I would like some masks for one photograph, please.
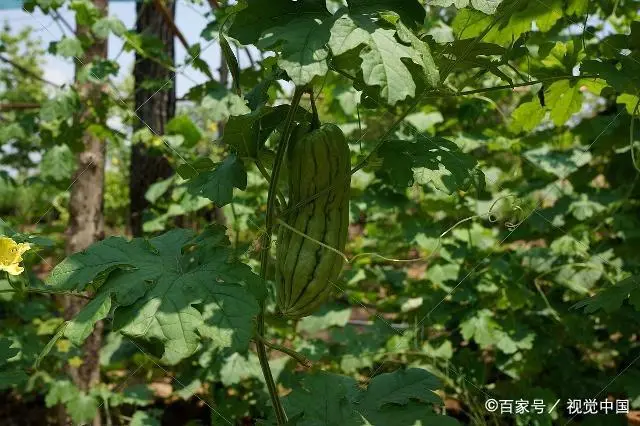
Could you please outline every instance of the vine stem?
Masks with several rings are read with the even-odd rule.
[[[92,298],[83,294],[67,292],[60,292],[50,291],[43,289],[26,289],[22,290],[14,289],[1,289],[0,293],[33,293],[37,294],[56,295],[67,295],[92,300]]]
[[[255,341],[260,341],[269,347],[273,349],[283,353],[289,356],[295,360],[304,367],[309,368],[312,366],[312,362],[301,354],[291,349],[281,345],[266,340],[261,336],[256,336]]]
[[[561,80],[573,80],[597,78],[599,77],[597,75],[586,74],[584,75],[567,75],[551,77],[544,79],[536,80],[520,83],[476,89],[472,90],[447,93],[441,93],[435,96],[425,96],[425,99],[429,99],[447,97],[465,96],[504,90],[530,86],[538,84],[543,84],[546,82],[553,82]]]
[[[635,105],[635,106],[631,115],[630,130],[630,149],[632,164],[636,172],[640,172],[640,168],[636,162],[634,147],[634,130],[635,118],[637,113],[640,106],[640,97]]]
[[[305,90],[296,86],[285,122],[282,134],[277,150],[268,191],[265,232],[262,239],[260,277],[266,282],[267,271],[274,220],[274,213],[277,196],[277,185],[288,142],[292,132],[295,114]],[[260,301],[260,313],[257,318],[257,331],[256,348],[261,367],[268,389],[275,412],[278,426],[287,422],[287,417],[278,395],[277,388],[268,361],[268,355],[264,341],[265,327],[265,301]]]
[[[268,172],[261,160],[257,157],[254,162],[255,162],[256,166],[266,181],[269,183],[271,182],[271,177]],[[284,196],[281,192],[282,191],[277,191],[277,195],[278,199],[282,206],[286,206],[286,200]]]

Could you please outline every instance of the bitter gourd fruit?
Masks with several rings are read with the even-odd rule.
[[[301,235],[284,226],[280,226],[278,230],[276,257],[276,286],[277,306],[284,317],[298,319],[312,314],[330,296],[333,285],[344,265],[344,260],[339,254],[318,244],[314,239],[343,252],[347,241],[349,217],[350,175],[350,152],[342,131],[334,124],[324,124],[319,128],[308,133],[299,139],[291,141],[287,154],[289,197],[289,211],[281,220],[307,237]]]

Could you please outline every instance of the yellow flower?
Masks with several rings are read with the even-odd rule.
[[[83,359],[77,356],[75,356],[68,360],[69,365],[70,365],[77,368],[81,366],[83,363],[84,362]]]
[[[161,137],[155,136],[151,138],[150,142],[150,146],[155,147],[159,147],[163,145],[163,140]]]
[[[18,264],[23,260],[22,255],[32,247],[27,243],[17,243],[10,238],[4,236],[0,236],[0,271],[6,271],[12,275],[20,275],[25,269]]]
[[[66,339],[62,339],[56,342],[56,346],[59,352],[64,353],[68,353],[71,348],[71,342]]]

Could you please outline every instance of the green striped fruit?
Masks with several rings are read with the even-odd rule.
[[[278,232],[276,275],[277,306],[285,317],[298,319],[312,314],[330,295],[333,285],[344,265],[344,260],[340,255],[318,244],[314,239],[341,252],[344,251],[348,233],[350,182],[350,152],[342,131],[336,125],[326,124],[297,140],[292,140],[288,153],[289,211],[282,221],[310,238],[305,237],[281,225]],[[311,201],[318,193],[322,193]]]

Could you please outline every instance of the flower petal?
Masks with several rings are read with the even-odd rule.
[[[3,270],[14,276],[20,275],[24,270],[23,266],[22,268],[18,263],[14,263],[10,265],[4,265],[0,264],[0,270]]]

